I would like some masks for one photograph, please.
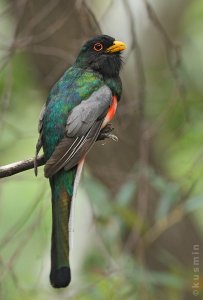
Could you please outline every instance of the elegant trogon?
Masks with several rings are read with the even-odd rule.
[[[44,171],[45,177],[49,178],[51,188],[52,200],[52,220],[51,264],[50,281],[53,287],[58,288],[67,286],[71,280],[71,275],[69,261],[69,232],[68,227],[71,207],[71,203],[76,186],[75,182],[77,177],[81,172],[85,156],[97,139],[100,132],[108,123],[113,117],[116,111],[117,103],[120,99],[122,88],[119,72],[122,64],[121,53],[126,47],[124,43],[106,35],[101,35],[93,38],[86,42],[82,47],[75,62],[62,76],[56,83],[51,90],[46,103],[43,108],[40,116],[39,125],[39,139],[36,148],[36,159],[41,147],[43,147],[44,155],[46,161]],[[35,161],[35,170],[37,174],[37,158]]]

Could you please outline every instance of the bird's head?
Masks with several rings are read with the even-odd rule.
[[[76,64],[80,67],[85,69],[89,68],[100,73],[105,77],[114,77],[118,76],[122,65],[121,52],[126,49],[126,44],[120,41],[117,41],[113,38],[107,35],[99,35],[87,41],[82,47],[76,60]]]

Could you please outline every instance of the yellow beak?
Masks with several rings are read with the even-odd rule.
[[[106,52],[111,53],[118,52],[122,51],[126,49],[126,44],[120,41],[114,41],[113,45],[106,49]]]

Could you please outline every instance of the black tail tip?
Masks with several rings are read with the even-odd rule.
[[[63,288],[69,285],[69,284],[71,280],[71,275],[70,268],[68,267],[60,267],[62,268],[52,271],[51,271],[50,275],[50,279],[51,285],[55,288]]]

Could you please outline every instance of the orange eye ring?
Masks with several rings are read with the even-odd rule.
[[[103,45],[102,44],[98,42],[99,43],[94,44],[94,45],[93,49],[98,52],[102,50],[103,49]]]

